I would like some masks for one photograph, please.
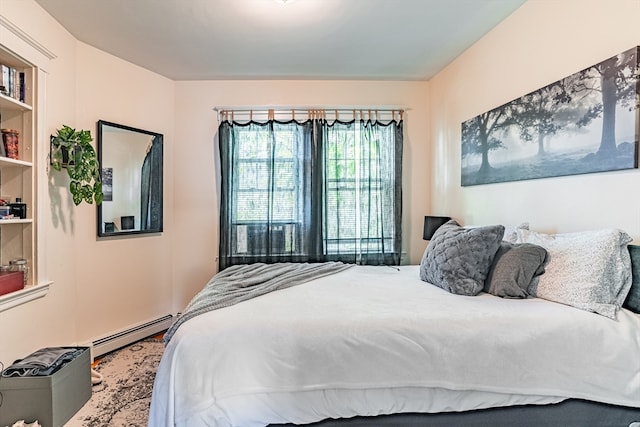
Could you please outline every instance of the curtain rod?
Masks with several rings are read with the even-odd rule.
[[[219,121],[240,119],[250,121],[276,120],[276,116],[281,120],[285,118],[294,120],[298,117],[305,116],[309,119],[317,118],[326,118],[332,115],[334,120],[338,120],[340,116],[350,115],[355,120],[357,116],[377,119],[381,116],[386,116],[387,119],[395,120],[397,114],[402,121],[403,116],[407,109],[399,106],[357,106],[347,107],[343,106],[331,108],[326,106],[322,107],[304,107],[298,106],[288,107],[284,106],[272,107],[237,107],[215,107]]]
[[[217,106],[212,109],[218,112],[224,111],[245,112],[256,112],[272,110],[285,112],[290,111],[307,111],[311,110],[328,111],[339,111],[350,112],[354,110],[370,111],[409,111],[410,109],[406,107],[397,105],[379,105],[381,106],[373,105],[335,106],[301,106],[296,106]]]

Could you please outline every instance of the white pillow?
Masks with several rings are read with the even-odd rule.
[[[517,243],[518,237],[517,231],[521,229],[529,230],[530,226],[528,222],[524,222],[518,225],[505,225],[505,232],[502,240],[512,243]]]
[[[531,286],[528,291],[532,295],[603,315],[612,319],[616,318],[617,312],[622,305],[631,285],[631,263],[627,245],[632,239],[626,232],[615,229],[606,229],[590,231],[549,235],[524,229],[517,229],[518,242],[534,243],[548,250],[550,258],[545,273],[541,275],[539,281]]]

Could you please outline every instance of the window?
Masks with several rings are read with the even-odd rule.
[[[325,237],[327,254],[346,253],[383,253],[393,246],[392,238],[396,233],[394,221],[387,221],[394,213],[384,211],[394,206],[393,196],[395,175],[389,172],[395,165],[392,153],[387,153],[395,147],[388,134],[390,129],[367,122],[363,126],[347,125],[338,126],[334,129],[328,128],[326,134],[325,151],[327,182],[324,201],[327,214]],[[390,229],[385,233],[385,225]]]
[[[296,240],[296,231],[303,218],[303,205],[304,195],[297,179],[302,168],[300,150],[301,141],[297,138],[294,129],[277,125],[272,127],[262,126],[241,127],[237,133],[237,167],[234,179],[234,190],[231,194],[232,200],[232,226],[235,230],[234,238],[235,244],[231,251],[235,255],[258,255],[269,252],[278,255],[295,253],[297,249]],[[260,239],[261,235],[270,238]]]
[[[399,264],[400,250],[402,121],[384,124],[365,120],[346,122],[318,120],[280,122],[271,120],[265,123],[250,122],[245,124],[223,120],[218,131],[221,162],[221,182],[220,269],[234,264],[256,262],[312,262],[334,260],[365,264]]]
[[[234,211],[234,222],[238,223],[258,221],[264,221],[270,218],[274,221],[296,222],[300,216],[300,207],[298,201],[302,197],[294,177],[298,175],[301,166],[298,157],[293,132],[285,130],[271,132],[267,129],[250,130],[245,128],[238,133],[238,172],[236,189],[234,196],[236,207]],[[269,198],[273,198],[273,204],[267,202]],[[273,212],[268,212],[271,207]]]

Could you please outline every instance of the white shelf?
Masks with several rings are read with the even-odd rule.
[[[32,107],[29,105],[13,98],[0,93],[0,109],[4,109],[22,111],[32,111]]]
[[[35,286],[30,286],[23,289],[0,296],[0,312],[4,311],[17,306],[39,298],[43,297],[49,292],[49,287],[54,283],[50,281],[48,282],[42,283]]]
[[[7,157],[0,156],[0,168],[14,167],[19,168],[28,168],[33,166],[33,163],[21,160],[14,159]]]
[[[18,218],[14,219],[4,219],[0,218],[0,225],[17,224],[28,224],[33,222],[33,220],[31,219],[22,219]]]

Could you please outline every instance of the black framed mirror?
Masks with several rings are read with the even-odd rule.
[[[99,237],[116,236],[163,232],[163,135],[161,134],[103,120],[98,120],[97,125],[97,138],[98,158],[101,169],[104,200],[97,208],[97,233]]]

